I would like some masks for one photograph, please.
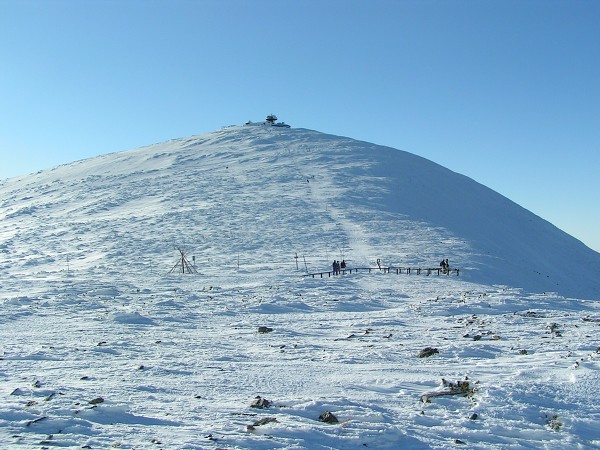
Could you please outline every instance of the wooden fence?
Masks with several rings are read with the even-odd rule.
[[[340,269],[339,274],[342,275],[368,271],[368,273],[375,272],[385,273],[406,274],[415,274],[419,275],[423,274],[429,276],[435,273],[437,276],[455,274],[459,276],[459,268],[450,269],[446,271],[440,267],[441,268],[432,268],[388,267],[369,267],[367,268],[350,268]],[[309,273],[303,276],[315,278],[318,276],[321,278],[335,276],[333,270],[321,272]]]

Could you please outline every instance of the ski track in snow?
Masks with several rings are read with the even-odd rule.
[[[429,267],[446,255],[474,271],[493,260],[483,248],[438,223],[400,211],[388,204],[393,182],[381,176],[367,156],[351,152],[354,141],[324,135],[316,144],[310,132],[237,127],[60,167],[0,184],[0,440],[3,448],[40,448],[291,449],[443,449],[600,448],[600,412],[598,408],[600,303],[498,284],[475,283],[472,276],[402,275],[373,272],[321,278],[303,277],[305,270],[328,272],[332,259],[348,259],[353,266],[374,266],[377,257],[387,264]],[[198,254],[199,275],[169,274],[179,245]],[[474,394],[433,397],[425,404],[420,396],[442,389],[441,378],[455,383],[468,377]],[[249,407],[259,394],[273,403],[265,410]],[[333,412],[341,423],[331,425],[318,420],[323,411]],[[421,359],[419,352],[426,347],[437,347],[438,353]],[[264,418],[277,419],[250,430],[246,427]],[[271,333],[258,333],[262,326],[273,328]]]

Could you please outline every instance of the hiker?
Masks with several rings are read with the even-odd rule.
[[[440,261],[440,266],[442,269],[442,273],[446,274],[448,270],[448,259],[442,259],[441,263]]]
[[[381,261],[378,257],[377,262],[378,269],[379,267],[381,270]]]
[[[334,260],[332,265],[333,271],[333,275],[337,275],[339,272],[339,265],[338,261]]]
[[[341,264],[340,265],[341,269],[344,270],[345,270],[346,266],[346,264],[345,260],[342,260]]]

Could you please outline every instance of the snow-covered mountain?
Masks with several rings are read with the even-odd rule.
[[[120,270],[135,264],[135,271],[164,268],[178,245],[194,252],[201,272],[208,265],[219,270],[237,269],[238,261],[244,269],[295,270],[295,255],[306,259],[310,271],[325,271],[334,259],[348,259],[356,266],[373,266],[377,259],[392,267],[436,267],[442,258],[448,258],[465,279],[488,284],[506,285],[536,292],[556,292],[565,296],[592,299],[600,297],[600,280],[592,274],[600,273],[600,255],[554,226],[477,182],[415,155],[398,150],[303,129],[281,129],[260,124],[225,128],[220,131],[78,162],[22,178],[3,181],[0,187],[2,269],[10,273],[53,272],[66,269],[77,271]]]
[[[547,222],[486,187],[427,160],[402,151],[308,130],[250,124],[72,163],[27,176],[0,181],[0,448],[254,449],[437,449],[600,448],[600,413],[597,408],[600,377],[600,280],[600,255]],[[444,257],[460,276],[385,273],[382,269],[314,279],[305,274],[329,270],[334,259],[347,261],[350,268],[375,267],[378,258],[385,267],[435,268]],[[199,274],[169,273],[180,257],[183,249]],[[327,410],[339,420],[333,424],[322,420]]]

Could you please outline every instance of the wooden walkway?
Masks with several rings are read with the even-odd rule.
[[[371,267],[367,268],[351,268],[341,269],[339,273],[341,275],[368,271],[368,273],[375,272],[402,274],[415,274],[419,275],[423,274],[428,276],[434,274],[439,276],[443,274],[448,276],[451,274],[455,274],[459,277],[459,269],[451,269],[445,273],[442,268],[418,268],[388,267]],[[320,277],[320,278],[336,276],[332,271],[326,271],[322,272],[317,272],[304,275],[305,277],[309,276],[313,278]]]

